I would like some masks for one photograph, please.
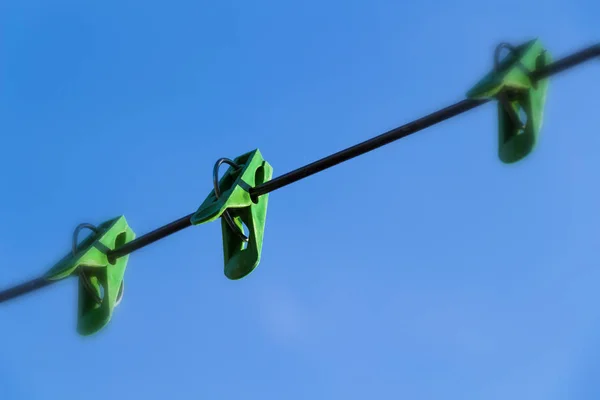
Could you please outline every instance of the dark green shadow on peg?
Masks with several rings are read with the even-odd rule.
[[[246,244],[229,226],[223,218],[221,218],[224,260],[224,272],[227,278],[234,280],[245,277],[253,271],[260,262],[265,228],[268,202],[268,194],[259,197],[256,202],[250,197],[249,189],[272,179],[273,171],[271,165],[264,160],[259,150],[257,149],[240,156],[233,160],[240,168],[235,168],[230,166],[219,182],[221,195],[217,198],[213,190],[191,218],[191,224],[197,225],[213,221],[221,217],[226,210],[229,212],[237,228],[243,232],[242,223],[247,227],[249,240]]]
[[[90,335],[96,333],[109,323],[118,298],[128,260],[128,255],[114,260],[109,260],[106,253],[135,239],[135,234],[128,225],[124,215],[112,220],[107,221],[98,227],[98,234],[92,233],[78,245],[75,255],[71,252],[55,265],[44,277],[49,280],[58,280],[79,274],[78,309],[77,332],[82,335]],[[88,284],[86,285],[81,273],[85,274]]]
[[[548,78],[542,79],[534,82],[529,78],[529,74],[542,68],[551,63],[551,57],[537,38],[522,45],[515,47],[498,66],[471,89],[467,94],[467,98],[476,99],[496,98],[498,102],[498,137],[499,141],[498,154],[501,161],[505,163],[513,163],[521,160],[533,151],[537,143],[542,124],[544,110],[548,88]]]

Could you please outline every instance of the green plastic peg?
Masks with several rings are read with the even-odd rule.
[[[259,150],[257,149],[236,158],[233,162],[238,167],[230,166],[218,183],[220,191],[219,197],[213,190],[191,218],[191,224],[197,225],[213,221],[221,217],[224,260],[224,273],[226,277],[232,280],[243,278],[252,272],[260,262],[265,228],[268,202],[268,194],[261,196],[257,199],[252,199],[249,192],[250,188],[261,184],[271,179],[273,174],[273,170],[270,164],[264,160]],[[225,219],[224,212],[229,214],[239,232],[234,232]],[[239,236],[244,233],[242,223],[247,227],[249,235],[247,243]]]
[[[97,227],[97,232],[91,234],[81,243],[77,247],[75,253],[70,253],[55,265],[44,277],[49,280],[58,280],[79,274],[78,313],[77,332],[82,335],[90,335],[96,333],[109,323],[122,289],[123,279],[129,256],[125,256],[110,261],[106,253],[135,239],[135,234],[129,226],[124,216],[120,216]]]
[[[507,57],[496,65],[495,69],[484,78],[467,93],[467,97],[474,99],[496,98],[498,102],[499,132],[499,143],[498,152],[500,160],[505,163],[513,163],[521,160],[531,153],[537,143],[541,128],[548,87],[548,78],[532,81],[529,76],[533,72],[538,70],[550,64],[551,57],[541,44],[539,40],[535,39],[517,47],[511,48]],[[523,122],[523,113],[526,119]]]

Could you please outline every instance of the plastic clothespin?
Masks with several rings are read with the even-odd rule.
[[[213,221],[221,217],[224,260],[224,272],[227,278],[234,280],[245,277],[254,270],[260,261],[265,227],[268,202],[268,194],[261,196],[257,199],[252,199],[249,192],[250,188],[261,184],[271,179],[273,174],[273,170],[270,164],[264,160],[259,150],[258,149],[239,156],[235,160],[221,159],[215,164],[213,174],[213,183],[215,187],[191,218],[191,224],[197,225]],[[228,163],[230,167],[218,182],[218,168],[223,163]],[[245,236],[243,225],[247,227],[250,236]]]
[[[467,97],[474,99],[496,98],[498,102],[499,130],[499,145],[498,152],[500,160],[505,163],[513,163],[521,160],[532,152],[537,142],[542,125],[543,115],[548,87],[548,78],[533,81],[529,77],[531,73],[544,67],[551,63],[551,57],[537,38],[526,43],[516,47],[503,43],[496,49],[494,70],[481,80],[467,93]],[[499,57],[501,48],[506,48],[510,51],[506,58],[500,62]],[[519,114],[524,114],[527,120],[523,121]]]
[[[80,225],[76,230],[74,235],[72,252],[59,261],[45,276],[47,280],[59,280],[75,275],[79,276],[77,332],[82,335],[91,335],[102,329],[111,319],[114,308],[118,305],[123,294],[123,279],[129,256],[124,256],[114,260],[109,260],[108,252],[135,239],[135,234],[129,226],[124,216],[120,217],[107,221],[97,227],[87,224]],[[81,243],[77,245],[77,236],[81,228],[90,228],[93,232]]]

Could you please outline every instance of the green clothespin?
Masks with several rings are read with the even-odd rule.
[[[551,62],[551,58],[547,51],[543,48],[539,40],[535,39],[517,47],[506,44],[502,44],[497,48],[495,56],[495,69],[484,78],[467,93],[467,97],[474,99],[496,98],[498,102],[499,130],[499,157],[503,163],[511,163],[519,161],[532,152],[537,142],[542,123],[548,85],[548,79],[533,81],[529,78],[529,74],[546,66]],[[501,63],[499,60],[500,50],[506,47],[509,51],[508,55]],[[525,113],[526,121],[521,120],[519,113]]]
[[[128,260],[128,255],[114,260],[109,260],[106,253],[135,239],[135,234],[128,225],[124,215],[108,221],[97,227],[87,224],[80,225],[76,230],[74,235],[72,252],[59,261],[44,277],[49,280],[59,280],[75,275],[79,275],[79,295],[77,332],[82,335],[90,335],[99,331],[110,321],[114,309],[118,304],[123,293],[123,279]],[[90,228],[93,232],[81,244],[77,244],[77,236],[81,228]]]
[[[215,164],[213,175],[214,189],[200,206],[191,219],[193,226],[213,221],[221,217],[224,259],[224,272],[226,277],[233,280],[243,278],[253,271],[260,262],[266,219],[268,200],[268,194],[255,199],[250,196],[249,189],[271,179],[273,172],[271,165],[264,160],[259,150],[258,149],[239,156],[235,160],[221,159]],[[223,163],[227,163],[231,166],[218,182],[218,168]],[[245,236],[242,223],[248,228],[249,237]]]

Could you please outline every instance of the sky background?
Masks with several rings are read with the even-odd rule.
[[[83,338],[76,334],[76,280],[69,280],[0,306],[0,398],[5,399],[403,399],[598,399],[600,395],[599,187],[600,63],[594,61],[551,80],[541,141],[535,153],[518,165],[502,165],[496,154],[496,106],[490,104],[276,192],[270,196],[262,263],[248,278],[233,282],[223,276],[220,222],[189,229],[131,255],[127,271],[125,296],[108,327],[95,336]],[[0,289],[42,274],[69,250],[72,230],[81,222],[100,223],[123,213],[138,236],[193,211],[210,192],[212,167],[219,157],[235,157],[258,146],[277,176],[457,101],[491,68],[494,48],[500,41],[519,43],[538,36],[556,59],[600,40],[600,4],[594,0],[340,1],[78,1],[4,0],[0,2],[0,187]]]

